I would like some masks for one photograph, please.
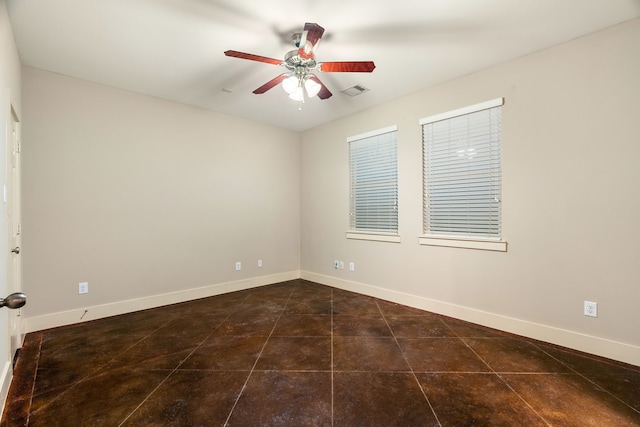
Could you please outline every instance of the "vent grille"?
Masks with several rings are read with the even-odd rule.
[[[356,96],[369,91],[370,89],[358,84],[343,90],[341,92],[346,95],[352,97]]]

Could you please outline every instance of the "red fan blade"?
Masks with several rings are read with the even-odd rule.
[[[317,76],[313,75],[312,75],[308,77],[310,79],[317,83],[321,85],[321,89],[318,94],[317,96],[321,99],[326,99],[332,96],[332,94],[328,89],[321,81]]]
[[[288,74],[283,74],[281,75],[276,77],[255,90],[252,92],[255,94],[260,94],[264,93],[277,85],[281,82],[286,78],[288,77]]]
[[[320,63],[320,70],[323,72],[372,72],[375,68],[374,62],[370,61],[349,61],[347,62],[326,62]]]
[[[261,62],[277,65],[282,65],[283,61],[275,59],[257,55],[237,51],[229,50],[224,52],[225,56],[234,57],[242,59],[246,59]]]
[[[301,37],[298,56],[304,59],[309,59],[313,57],[313,53],[318,42],[322,36],[324,32],[324,28],[315,23],[305,23],[304,30]]]

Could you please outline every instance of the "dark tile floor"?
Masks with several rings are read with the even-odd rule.
[[[18,362],[1,426],[66,426],[388,426],[640,426],[640,367],[625,365],[388,302],[300,280],[288,282],[80,324],[28,334]]]

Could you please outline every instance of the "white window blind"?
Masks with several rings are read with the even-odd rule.
[[[504,100],[500,98],[495,100],[423,119],[419,123],[423,125],[424,205],[424,232],[429,235],[448,237],[491,239],[501,239],[501,106]]]
[[[397,150],[397,143],[396,139],[397,127],[393,126],[364,134],[348,138],[350,166],[350,227],[351,231],[382,233],[398,233],[398,227]]]

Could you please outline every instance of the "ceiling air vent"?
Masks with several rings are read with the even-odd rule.
[[[369,91],[370,89],[364,87],[364,86],[358,84],[341,91],[342,93],[351,97],[353,97]]]

